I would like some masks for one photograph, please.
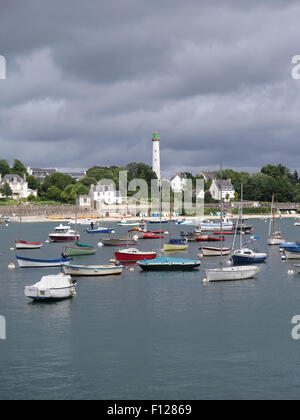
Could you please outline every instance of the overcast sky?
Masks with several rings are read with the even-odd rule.
[[[300,168],[300,82],[291,79],[292,56],[300,53],[300,5],[298,0],[103,0],[1,0],[0,27],[0,53],[7,59],[7,80],[0,80],[0,130],[1,158],[20,158],[29,166],[87,168],[94,165],[121,165],[133,161],[152,162],[152,133],[158,129],[161,138],[162,166],[165,175],[182,170],[188,170],[197,173],[202,169],[214,169],[222,159],[224,167],[253,170],[267,163],[282,163],[292,168]]]

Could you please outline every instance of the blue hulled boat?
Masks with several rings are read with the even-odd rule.
[[[267,258],[267,254],[265,253],[258,253],[246,248],[244,248],[234,252],[231,258],[232,261],[234,265],[245,264],[252,264],[263,263],[265,262]]]

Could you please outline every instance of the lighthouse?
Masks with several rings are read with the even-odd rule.
[[[152,141],[153,145],[153,161],[152,168],[155,173],[156,173],[157,177],[160,181],[161,177],[160,162],[160,138],[158,132],[155,132],[153,135]]]

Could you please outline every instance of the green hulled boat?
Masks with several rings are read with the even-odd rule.
[[[68,257],[77,256],[90,255],[94,255],[96,252],[96,248],[90,245],[83,244],[77,241],[74,246],[69,246],[65,247],[64,251],[64,255]]]

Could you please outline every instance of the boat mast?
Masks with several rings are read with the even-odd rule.
[[[78,234],[78,210],[77,206],[78,200],[78,196],[76,193],[75,204],[75,239],[74,241],[76,245]]]
[[[220,169],[220,179],[221,177],[220,185],[221,201],[220,205],[221,215],[221,245],[220,262],[220,268],[222,271],[223,265],[223,190],[222,186],[223,176],[222,164],[221,162]]]
[[[19,240],[23,239],[22,238],[22,203],[20,199],[19,204],[19,210],[20,214],[19,223],[20,221],[19,226]]]
[[[274,223],[275,223],[274,206],[274,192],[272,195],[271,213],[270,217],[269,232],[269,237],[271,237],[272,223],[272,216],[273,218],[273,235],[275,234]]]
[[[172,209],[171,196],[170,198],[170,221],[169,232],[170,230],[169,237],[169,242],[171,242],[172,238]]]
[[[243,237],[242,239],[243,233],[243,228],[242,230],[243,224],[243,184],[241,184],[241,197],[240,214],[240,249],[244,248],[243,247]]]
[[[162,255],[162,232],[161,234],[162,230],[162,182],[160,178],[159,180],[159,202],[160,220],[160,250],[159,254],[161,258]]]
[[[272,203],[273,211],[273,235],[275,236],[276,229],[275,228],[275,222],[276,224],[275,217],[275,194],[273,193]]]

